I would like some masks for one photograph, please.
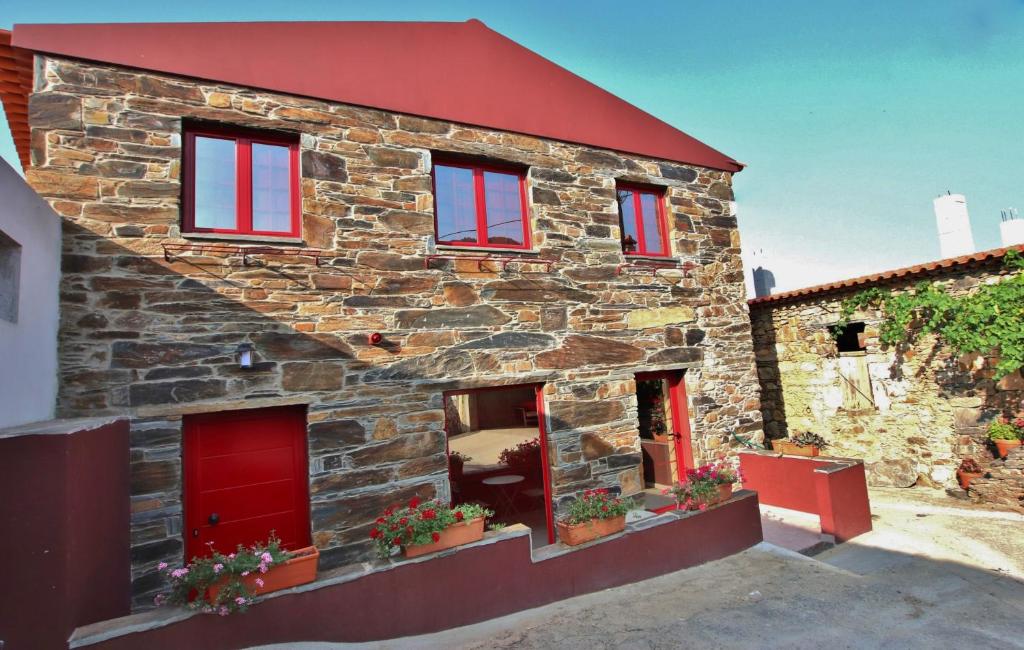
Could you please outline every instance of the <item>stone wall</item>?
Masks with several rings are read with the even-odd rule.
[[[448,494],[442,390],[544,382],[554,497],[559,506],[581,489],[605,484],[629,494],[642,489],[634,372],[687,368],[695,451],[702,459],[729,444],[732,430],[760,438],[761,419],[735,218],[727,214],[732,192],[728,173],[441,121],[54,58],[39,57],[30,110],[33,149],[28,181],[64,218],[60,413],[132,415],[133,574],[138,604],[156,587],[155,563],[181,560],[181,428],[182,414],[288,404],[307,404],[313,537],[326,567],[368,557],[368,524],[385,505],[413,494]],[[301,143],[302,233],[306,246],[327,252],[319,262],[305,256],[206,254],[165,255],[162,244],[194,242],[180,232],[182,129],[190,119],[300,134]],[[433,241],[432,158],[441,152],[525,165],[533,248],[511,265],[424,259],[438,250]],[[673,255],[694,270],[623,267],[615,193],[616,179],[665,186]],[[240,343],[253,343],[258,361],[251,370],[240,370],[233,354]],[[368,345],[370,332],[383,333],[382,345]]]
[[[833,443],[828,454],[865,459],[870,484],[906,487],[918,483],[952,488],[956,486],[955,472],[962,458],[973,458],[985,467],[995,467],[994,446],[987,441],[987,425],[995,416],[1012,413],[1023,406],[1024,380],[1018,372],[997,382],[993,379],[992,360],[954,356],[931,336],[921,338],[913,347],[901,352],[879,344],[880,313],[875,310],[854,314],[853,321],[865,322],[866,348],[865,358],[875,408],[846,410],[843,399],[844,381],[840,375],[838,348],[827,327],[837,321],[842,300],[865,287],[858,288],[751,305],[751,317],[759,377],[762,388],[762,410],[766,437],[776,438],[805,431],[818,433]],[[887,286],[903,291],[926,278],[942,282],[955,294],[965,294],[982,283],[997,281],[1005,273],[999,260],[950,267],[935,275],[910,277]],[[1007,483],[996,490],[997,498],[989,488],[987,501],[1015,504],[1024,491]]]

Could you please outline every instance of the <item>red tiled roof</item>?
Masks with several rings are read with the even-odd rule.
[[[0,96],[14,143],[23,167],[27,167],[29,162],[30,136],[28,122],[28,96],[31,90],[32,74],[32,58],[30,52],[11,47],[11,32],[0,29]]]
[[[476,19],[465,22],[304,22],[15,25],[12,40],[16,48],[375,108],[549,138],[733,172],[744,165],[494,31]],[[15,106],[23,105],[22,96],[12,93],[3,96]],[[15,113],[11,124],[24,129],[25,117]],[[19,154],[27,160],[28,141],[19,141]]]
[[[1011,248],[1024,253],[1024,245],[1010,246],[971,254],[883,272],[795,290],[749,300],[748,304],[753,307],[769,303],[797,300],[819,294],[847,290],[851,288],[865,288],[869,285],[896,280],[907,280],[959,266],[972,266],[1001,259]]]

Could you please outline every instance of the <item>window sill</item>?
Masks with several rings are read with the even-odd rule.
[[[453,252],[463,252],[469,254],[477,253],[492,254],[509,254],[516,255],[535,256],[540,255],[538,251],[531,249],[509,248],[465,246],[437,245],[435,247],[436,251]]]
[[[624,257],[627,262],[639,261],[637,262],[658,262],[668,264],[680,264],[682,260],[680,258],[672,257],[654,256],[644,255],[624,254]]]
[[[189,240],[226,241],[244,243],[244,242],[259,243],[291,244],[296,245],[306,245],[304,239],[300,237],[276,236],[216,233],[195,233],[193,232],[187,233],[182,232],[181,238]]]

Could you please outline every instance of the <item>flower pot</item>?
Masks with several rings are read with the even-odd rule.
[[[588,522],[572,525],[562,521],[556,523],[559,540],[568,546],[575,546],[606,536],[620,532],[625,529],[625,514],[607,519],[592,519]]]
[[[253,572],[239,579],[253,595],[259,595],[289,588],[314,581],[316,577],[319,557],[319,552],[316,547],[312,546],[295,550],[291,552],[292,557],[280,564],[269,568],[266,573]],[[224,579],[215,583],[209,587],[207,594],[208,601],[212,603],[216,601],[217,596],[228,580]],[[262,580],[264,586],[258,586],[257,579]]]
[[[484,517],[479,517],[472,520],[454,524],[439,533],[438,541],[427,544],[413,545],[404,547],[404,554],[408,559],[477,541],[483,538],[484,528]]]
[[[716,503],[721,503],[726,501],[730,499],[733,493],[733,484],[729,483],[730,484],[722,484],[718,485],[718,498]]]
[[[965,472],[958,469],[956,473],[957,475],[958,481],[962,489],[966,491],[969,487],[972,480],[983,476],[983,473],[977,473]]]
[[[793,443],[788,440],[780,439],[772,441],[773,450],[788,455],[811,457],[817,457],[819,454],[819,448],[814,445],[807,445],[802,447]]]
[[[1022,441],[1018,440],[1009,440],[997,439],[993,440],[998,450],[999,458],[1006,458],[1010,451],[1015,448],[1021,446]]]

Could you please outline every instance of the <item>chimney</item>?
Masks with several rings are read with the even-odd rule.
[[[1020,245],[1024,244],[1024,219],[1020,218],[1018,211],[1014,208],[1009,208],[1001,211],[1001,216],[1000,231],[1002,247],[1007,247]]]
[[[946,258],[957,257],[974,253],[975,248],[965,196],[961,194],[953,194],[948,193],[933,200],[933,204],[938,228],[941,257]]]

